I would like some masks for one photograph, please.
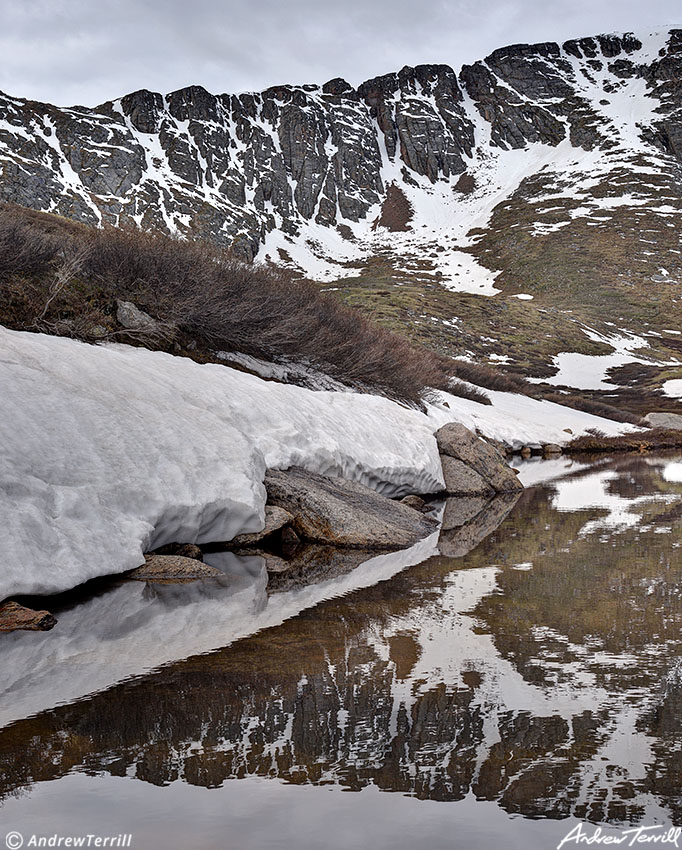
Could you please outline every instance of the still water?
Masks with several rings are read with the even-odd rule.
[[[26,847],[36,837],[131,834],[131,848],[224,848],[288,850],[314,848],[463,848],[556,848],[572,829],[630,841],[632,827],[647,827],[643,835],[663,835],[682,820],[682,457],[628,456],[588,463],[567,460],[526,463],[521,474],[529,486],[518,500],[471,506],[468,524],[446,509],[446,531],[399,555],[381,555],[361,564],[327,561],[314,567],[311,586],[291,577],[267,584],[260,560],[215,556],[226,578],[215,586],[156,587],[130,583],[104,589],[58,612],[60,623],[52,633],[3,635],[0,640],[0,846],[10,830],[21,834]]]

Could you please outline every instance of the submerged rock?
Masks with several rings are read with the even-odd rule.
[[[317,544],[306,544],[301,547],[294,558],[289,561],[282,561],[281,569],[273,560],[271,555],[265,555],[268,574],[267,594],[284,592],[326,581],[351,572],[363,563],[377,556],[376,549],[340,548],[333,546]]]
[[[293,466],[288,471],[268,470],[264,479],[269,503],[289,511],[294,517],[293,528],[301,538],[308,541],[355,548],[380,549],[397,549],[409,547],[434,530],[435,522],[408,506],[392,500],[359,483],[340,478],[330,478]]]
[[[255,556],[263,558],[268,576],[281,574],[290,570],[292,566],[293,562],[268,551],[256,548],[247,548],[242,550],[236,550],[235,553],[238,557],[248,557],[252,558]]]
[[[401,504],[404,504],[418,511],[422,511],[426,507],[426,502],[420,496],[413,494],[406,496],[399,500]]]
[[[56,618],[49,612],[45,610],[38,611],[25,607],[14,601],[9,601],[0,605],[0,632],[9,632],[19,630],[27,630],[46,631],[52,629],[57,623]]]
[[[522,490],[523,486],[507,464],[503,455],[491,445],[480,439],[471,431],[459,423],[448,423],[437,431],[435,435],[441,455],[458,461],[479,476],[490,492],[512,492]],[[465,485],[460,467],[454,467],[449,462],[442,459],[444,472],[447,466],[458,473],[454,483],[461,488],[451,492],[471,494],[486,493],[484,489],[463,489]],[[470,479],[474,488],[475,479]],[[450,491],[446,479],[446,490]]]
[[[127,579],[132,580],[165,583],[172,583],[191,582],[203,579],[220,577],[224,574],[219,570],[195,559],[173,555],[162,555],[154,554],[145,556],[145,563],[127,574]]]
[[[273,505],[265,505],[265,525],[263,529],[258,532],[242,534],[238,535],[230,542],[230,546],[245,547],[255,545],[284,528],[291,525],[294,519],[293,515],[283,508]]]

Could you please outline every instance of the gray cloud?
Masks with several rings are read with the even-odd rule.
[[[279,83],[321,82],[340,75],[354,84],[382,73],[425,62],[442,62],[457,68],[509,43],[561,40],[577,36],[616,31],[646,32],[676,25],[678,0],[601,0],[456,0],[287,0],[89,0],[0,0],[0,88],[7,93],[67,105],[76,103],[93,105],[143,87],[164,92],[197,83],[216,93],[257,90]]]

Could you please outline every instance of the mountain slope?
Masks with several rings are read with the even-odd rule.
[[[637,37],[631,34],[504,48],[456,73],[446,65],[424,65],[369,80],[355,89],[339,78],[320,86],[279,86],[260,93],[214,96],[195,86],[164,96],[142,90],[94,109],[56,107],[8,97],[0,97],[0,198],[84,220],[210,236],[246,256],[294,266],[311,278],[336,284],[340,296],[423,342],[451,354],[486,358],[543,378],[560,369],[562,351],[591,356],[625,352],[623,363],[642,361],[636,379],[654,387],[681,374],[682,344],[679,335],[682,264],[678,237],[682,179],[682,30]],[[632,373],[615,381],[623,387],[632,382]]]

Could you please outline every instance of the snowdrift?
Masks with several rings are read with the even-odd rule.
[[[458,420],[494,437],[557,442],[567,426],[577,434],[592,426],[616,434],[628,427],[544,402],[494,392],[492,408],[448,396],[450,407],[432,406],[428,416],[380,397],[343,392],[318,392],[272,382],[219,365],[199,365],[187,359],[120,345],[95,347],[67,339],[0,329],[0,440],[0,543],[4,565],[0,573],[0,599],[19,593],[50,593],[68,589],[93,577],[122,572],[141,564],[143,551],[174,541],[192,542],[227,541],[237,534],[262,529],[265,491],[262,483],[266,467],[283,468],[296,464],[321,474],[345,476],[390,495],[437,491],[443,482],[434,431],[447,421]]]

